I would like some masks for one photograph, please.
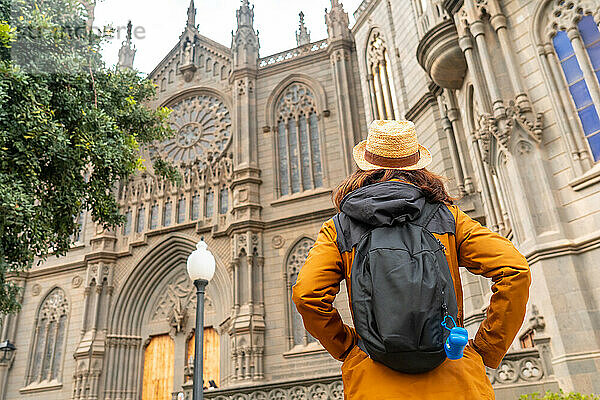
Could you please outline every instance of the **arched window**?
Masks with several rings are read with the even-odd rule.
[[[167,199],[167,200],[164,206],[163,213],[163,226],[167,227],[171,225],[172,211],[172,203],[170,199]]]
[[[53,382],[58,383],[61,381],[62,358],[64,353],[65,347],[67,327],[67,321],[69,309],[69,305],[63,290],[59,288],[55,288],[44,299],[38,313],[35,324],[33,343],[27,377],[27,385]]]
[[[144,205],[140,205],[140,206],[137,211],[137,215],[136,232],[139,233],[143,232],[145,228],[145,209]]]
[[[85,211],[81,210],[76,220],[76,230],[73,235],[73,242],[76,243],[82,243],[84,240],[83,233],[84,225]]]
[[[291,299],[292,291],[292,287],[296,282],[300,270],[306,260],[308,253],[315,241],[308,238],[303,238],[296,243],[291,250],[286,260],[286,270],[288,298],[289,332],[288,339],[289,337],[290,348],[297,346],[305,346],[313,342],[317,340],[309,334],[305,329],[301,317]]]
[[[185,222],[186,198],[182,195],[179,199],[178,201],[177,208],[177,223],[181,223]]]
[[[379,31],[375,30],[371,34],[368,41],[366,55],[366,59],[367,67],[369,72],[368,76],[371,101],[371,110],[373,119],[395,119],[394,101],[395,97],[395,89],[393,83],[391,71],[391,64],[385,41]]]
[[[166,91],[167,84],[167,80],[168,79],[164,78],[161,80],[161,84],[160,87],[161,91]]]
[[[125,214],[125,223],[123,229],[123,235],[127,236],[128,235],[131,233],[132,219],[132,213],[131,209],[128,209]]]
[[[316,104],[312,91],[305,85],[298,83],[294,83],[287,88],[278,100],[276,108],[277,118],[277,141],[279,188],[279,194],[283,196],[323,186],[323,175],[321,159],[320,142]]]
[[[151,208],[150,213],[150,229],[156,229],[158,226],[159,212],[159,208],[157,203],[154,203]]]
[[[214,193],[212,189],[213,188],[209,188],[206,194],[205,201],[205,216],[210,219],[213,215],[214,205]]]
[[[223,187],[220,191],[219,206],[219,213],[223,215],[227,213],[228,209],[228,189],[227,187]]]
[[[564,30],[558,30],[553,39],[553,44],[559,62],[562,68],[567,85],[584,133],[595,161],[600,160],[600,120],[599,115],[600,105],[597,101],[600,97],[597,87],[600,82],[600,32],[592,15],[585,15],[577,24],[577,32],[572,31],[568,33]]]
[[[192,202],[191,217],[193,221],[197,220],[199,218],[200,204],[200,195],[196,192],[195,192],[192,198]]]

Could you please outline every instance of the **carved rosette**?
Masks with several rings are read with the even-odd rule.
[[[172,127],[176,132],[175,137],[149,147],[151,158],[159,154],[176,165],[191,165],[197,163],[205,165],[219,159],[229,146],[232,134],[232,122],[229,110],[222,100],[212,95],[194,95],[178,102],[170,107],[174,110],[170,117]]]

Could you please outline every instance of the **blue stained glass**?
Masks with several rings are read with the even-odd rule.
[[[573,56],[561,62],[561,64],[568,84],[570,85],[574,82],[583,78],[583,73],[579,65],[577,58]]]
[[[583,41],[585,45],[587,45],[596,41],[600,40],[600,32],[594,20],[593,16],[587,15],[582,18],[578,24],[578,29],[581,35]]]
[[[589,135],[594,133],[600,130],[600,120],[598,115],[594,106],[588,106],[578,112],[584,131],[585,135]]]
[[[565,31],[559,31],[553,39],[553,43],[559,60],[563,60],[574,53],[574,51],[570,41]]]
[[[287,156],[287,148],[286,133],[285,124],[283,121],[279,121],[278,128],[278,139],[279,167],[280,193],[281,195],[285,195],[289,194],[289,176]]]
[[[321,187],[323,184],[323,175],[321,161],[320,146],[318,126],[318,122],[316,114],[312,113],[309,118],[310,126],[311,149],[312,153],[312,162],[314,174],[314,187]]]
[[[291,175],[292,189],[292,193],[297,193],[301,191],[300,185],[299,166],[299,160],[296,122],[293,118],[288,121],[288,132],[289,144],[290,164]]]
[[[592,45],[587,48],[588,54],[592,63],[593,68],[597,71],[600,70],[600,41],[598,41],[598,42]]]
[[[575,103],[577,109],[580,109],[588,105],[592,104],[592,100],[586,83],[583,79],[569,87],[572,97]]]
[[[302,182],[303,190],[311,189],[311,162],[309,148],[309,143],[307,129],[307,121],[305,116],[301,115],[298,121],[299,126],[300,138],[301,159],[302,173]]]
[[[599,161],[600,159],[600,133],[594,135],[587,138],[591,149],[592,150],[592,154],[595,161]]]

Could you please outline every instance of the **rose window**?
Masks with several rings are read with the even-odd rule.
[[[176,132],[174,137],[150,148],[152,155],[159,153],[174,163],[191,163],[197,161],[205,162],[209,159],[217,159],[227,147],[231,139],[231,117],[229,111],[221,99],[211,95],[197,95],[185,99],[171,106],[172,112],[170,118],[171,126]]]

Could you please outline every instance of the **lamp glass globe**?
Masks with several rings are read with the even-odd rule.
[[[214,275],[216,262],[214,257],[207,247],[207,244],[201,240],[197,245],[195,250],[189,255],[187,262],[187,271],[192,281],[199,280],[203,280],[210,281]]]

